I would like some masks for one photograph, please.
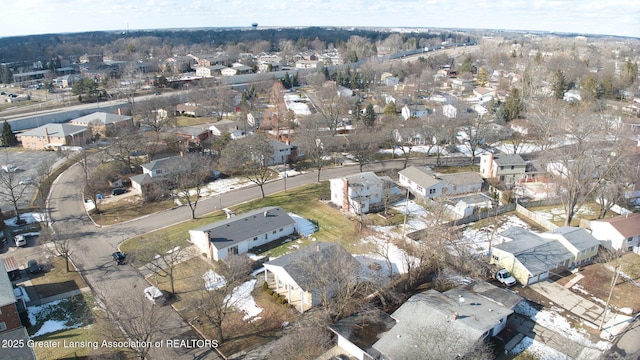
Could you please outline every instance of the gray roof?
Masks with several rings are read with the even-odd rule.
[[[511,241],[500,244],[494,245],[495,248],[508,252],[514,255],[532,275],[534,275],[545,272],[556,267],[558,263],[573,258],[573,254],[563,245],[558,240],[545,238],[527,230],[515,227],[511,227],[499,235],[512,239]]]
[[[431,168],[424,166],[411,166],[407,168],[400,171],[399,174],[402,175],[424,188],[429,188],[441,181],[442,180],[438,179],[436,174]]]
[[[74,135],[88,131],[88,128],[86,126],[66,124],[50,123],[39,127],[22,133],[21,136],[38,136],[43,137],[47,135],[55,137],[64,137]]]
[[[21,326],[21,327],[9,331],[1,332],[0,335],[0,340],[4,345],[5,342],[14,343],[21,341],[26,346],[8,347],[3,347],[2,352],[2,359],[21,360],[35,360],[37,359],[33,350],[32,347],[26,345],[30,339],[25,327]]]
[[[443,293],[434,290],[430,290],[414,295],[391,315],[398,322],[392,329],[382,335],[373,347],[381,353],[388,359],[397,359],[416,358],[415,346],[420,337],[412,337],[412,334],[419,334],[425,332],[429,326],[448,326],[447,333],[451,336],[463,337],[465,341],[450,343],[451,348],[445,350],[453,356],[457,354],[464,354],[471,349],[465,348],[465,344],[471,344],[481,338],[485,332],[497,326],[503,318],[511,314],[514,311],[486,297],[465,289],[457,288]],[[418,347],[421,352],[426,349]],[[454,314],[458,315],[454,321]]]
[[[331,331],[344,337],[364,351],[375,358],[379,358],[381,354],[371,346],[379,339],[380,335],[388,331],[397,323],[391,316],[375,307],[372,309],[368,309],[362,313],[358,313],[342,319],[329,327]]]
[[[439,177],[444,181],[451,184],[461,186],[475,184],[483,184],[483,179],[478,173],[472,172],[461,172],[459,173],[441,174]]]
[[[5,268],[4,260],[0,259],[0,307],[8,305],[17,302],[13,291],[13,287]]]
[[[348,180],[349,186],[371,186],[380,184],[382,181],[375,173],[371,172],[363,172],[358,174],[355,174],[344,178]]]
[[[449,199],[452,203],[456,204],[461,201],[469,205],[473,205],[477,204],[484,203],[487,201],[491,201],[494,199],[492,199],[488,196],[481,193],[476,193],[478,194],[463,195],[465,196],[454,197]]]
[[[567,226],[563,226],[553,230],[549,233],[562,235],[565,239],[579,250],[584,250],[594,247],[592,246],[597,246],[601,243],[595,238],[587,231],[584,228]]]
[[[254,237],[295,223],[295,222],[281,207],[266,207],[255,210],[194,229],[192,231],[201,231],[210,233],[210,239],[212,244],[215,248],[220,249],[234,245],[244,240],[250,239]]]
[[[527,164],[524,160],[520,155],[516,154],[497,154],[493,156],[494,161],[497,165],[502,166],[508,166],[513,165],[524,166]]]
[[[181,127],[178,127],[170,129],[167,129],[167,133],[168,132],[175,134],[185,135],[189,136],[194,137],[198,136],[204,133],[210,133],[211,130],[207,127],[199,126],[185,126]]]
[[[184,159],[180,156],[174,156],[153,160],[140,166],[150,171],[160,169],[164,169],[168,167],[177,167]]]
[[[273,266],[282,267],[296,283],[299,287],[306,291],[312,291],[314,282],[313,277],[327,275],[322,273],[322,268],[328,264],[340,264],[342,269],[359,269],[361,264],[345,249],[340,245],[336,243],[319,242],[288,254],[284,255],[266,263],[265,266]]]
[[[98,123],[106,125],[131,120],[132,118],[131,116],[127,116],[109,113],[103,112],[97,112],[80,117],[71,121],[74,123],[84,125],[89,125],[93,123]]]

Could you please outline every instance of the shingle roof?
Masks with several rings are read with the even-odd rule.
[[[3,332],[0,333],[0,341],[4,344],[18,344],[21,342],[24,346],[3,347],[2,352],[2,359],[21,360],[36,360],[36,357],[32,347],[27,345],[30,338],[25,327],[21,326],[12,330]]]
[[[8,305],[17,302],[13,291],[13,287],[10,280],[8,275],[5,269],[4,260],[0,259],[0,307]]]
[[[130,116],[119,115],[115,114],[102,112],[94,112],[96,113],[89,114],[85,116],[80,117],[71,121],[76,124],[86,125],[85,126],[95,122],[105,125],[125,121],[131,120],[133,118]]]
[[[174,156],[153,160],[140,166],[150,171],[160,169],[164,169],[168,167],[177,166],[184,160],[181,156]]]
[[[552,231],[549,233],[562,235],[565,239],[579,250],[583,250],[591,248],[594,246],[598,246],[600,242],[584,229],[579,227],[563,226]]]
[[[326,263],[339,264],[343,268],[359,268],[360,264],[349,252],[337,243],[318,242],[294,252],[284,255],[266,263],[266,265],[282,267],[291,277],[299,287],[306,291],[313,291],[314,276],[324,276],[321,270]]]
[[[370,186],[380,184],[382,181],[375,173],[371,172],[363,172],[358,174],[357,174],[346,177],[350,186]]]
[[[494,247],[503,251],[513,254],[523,265],[526,269],[534,275],[556,267],[557,263],[573,258],[573,254],[557,239],[551,239],[542,237],[537,234],[521,228],[511,227],[499,235],[512,239],[511,241],[494,245]]]
[[[216,248],[220,249],[234,245],[242,241],[295,223],[295,222],[281,207],[266,207],[255,210],[220,221],[191,230],[198,231],[209,232],[212,245]]]
[[[459,173],[443,174],[439,176],[443,179],[442,180],[454,185],[458,185],[459,186],[483,183],[483,179],[478,173],[472,172],[461,172]]]
[[[497,154],[493,156],[494,161],[498,166],[519,165],[523,166],[527,164],[526,163],[520,155],[516,154]]]
[[[400,171],[399,174],[404,176],[412,181],[418,185],[426,189],[431,187],[436,184],[438,184],[441,180],[437,178],[436,174],[431,168],[423,166],[411,166],[407,168]]]
[[[88,131],[88,129],[86,126],[66,124],[50,123],[39,127],[22,133],[21,136],[36,136],[43,137],[47,135],[54,137],[64,137],[74,135]]]
[[[593,220],[599,222],[606,222],[610,224],[624,237],[627,238],[640,234],[640,213],[635,213],[627,216],[619,216],[606,219]]]

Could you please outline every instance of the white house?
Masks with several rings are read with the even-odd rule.
[[[283,237],[291,235],[295,232],[295,222],[281,207],[265,207],[197,228],[189,231],[191,242],[197,246],[210,259],[218,261],[233,255],[245,253],[250,249],[258,247]]]
[[[324,296],[323,291],[327,291],[327,298],[331,297],[335,291],[334,284],[330,281],[344,280],[359,276],[360,263],[345,249],[337,243],[318,242],[304,248],[274,259],[264,264],[265,280],[273,290],[284,296],[289,304],[295,307],[301,313],[321,303]],[[329,277],[330,273],[337,278]],[[337,269],[335,264],[341,264]]]
[[[490,88],[478,87],[476,87],[473,91],[474,96],[477,98],[480,103],[482,103],[490,101],[495,95],[495,90]]]
[[[431,168],[424,166],[411,166],[399,172],[399,181],[400,185],[409,188],[414,195],[426,198],[433,198],[443,196],[453,196],[463,194],[474,193],[481,191],[483,180],[481,176],[474,172],[466,172],[447,174],[442,174],[434,172]]]
[[[338,206],[343,210],[358,214],[367,213],[373,211],[375,207],[381,206],[383,198],[394,193],[393,187],[386,184],[393,184],[391,180],[386,177],[378,177],[374,172],[364,172],[358,174],[340,178],[330,179],[331,197],[331,202]]]
[[[450,118],[456,118],[457,116],[457,108],[450,104],[447,104],[443,106],[442,112],[445,117]]]
[[[483,178],[495,178],[507,183],[512,184],[520,180],[524,175],[526,171],[526,163],[522,157],[517,154],[513,155],[509,154],[495,154],[489,153],[487,154],[482,154],[480,161],[480,172]]]
[[[591,221],[590,226],[593,236],[600,241],[604,243],[603,246],[617,250],[628,251],[632,250],[640,255],[640,213],[629,214],[629,215]]]

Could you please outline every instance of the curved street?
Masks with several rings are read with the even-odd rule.
[[[135,267],[114,265],[111,255],[121,242],[129,238],[191,219],[191,213],[188,206],[163,211],[123,223],[107,227],[98,227],[91,221],[84,208],[82,192],[83,172],[80,165],[76,164],[62,174],[55,182],[51,189],[49,201],[49,209],[54,228],[59,235],[71,238],[72,258],[75,264],[94,292],[112,313],[117,311],[116,307],[123,294],[141,294],[147,284],[142,275]],[[204,199],[198,203],[196,215],[200,216],[218,210],[219,206],[229,207],[261,197],[258,186],[249,186]],[[187,323],[169,306],[159,307],[165,326],[161,330],[161,339],[195,339],[199,338]],[[193,349],[186,351],[164,348],[151,350],[152,359],[173,359],[218,358],[217,354],[206,349]],[[321,180],[359,173],[359,166],[342,166],[321,170]],[[310,172],[287,178],[287,188],[290,189],[316,182],[317,172]],[[364,171],[376,171],[402,168],[404,159],[379,162],[365,166]],[[284,181],[280,179],[265,184],[264,189],[267,196],[284,190]],[[449,164],[469,163],[469,158],[449,158]],[[410,165],[427,165],[427,159],[416,159],[408,161]]]

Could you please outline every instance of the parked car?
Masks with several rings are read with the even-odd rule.
[[[152,286],[151,286],[144,289],[144,294],[153,304],[158,305],[162,305],[164,304],[166,299],[164,294],[161,290],[156,287]]]
[[[19,185],[35,185],[35,181],[33,179],[29,178],[25,178],[19,182]]]
[[[8,173],[13,173],[17,171],[18,171],[19,168],[11,164],[4,164],[6,165],[2,165],[2,170]]]
[[[112,190],[112,195],[115,196],[123,194],[127,192],[127,190],[123,188],[116,188]]]
[[[115,261],[117,265],[121,265],[125,263],[126,255],[123,253],[119,251],[115,252],[112,255],[113,260]]]
[[[14,241],[16,246],[18,247],[22,247],[27,245],[27,243],[25,237],[22,235],[19,234],[14,236]]]
[[[29,273],[34,274],[40,273],[42,270],[42,266],[38,264],[36,260],[34,259],[32,259],[28,261],[27,270],[28,268]]]
[[[496,274],[496,279],[503,284],[510,287],[516,284],[516,280],[515,279],[507,270],[503,269],[500,269]]]

